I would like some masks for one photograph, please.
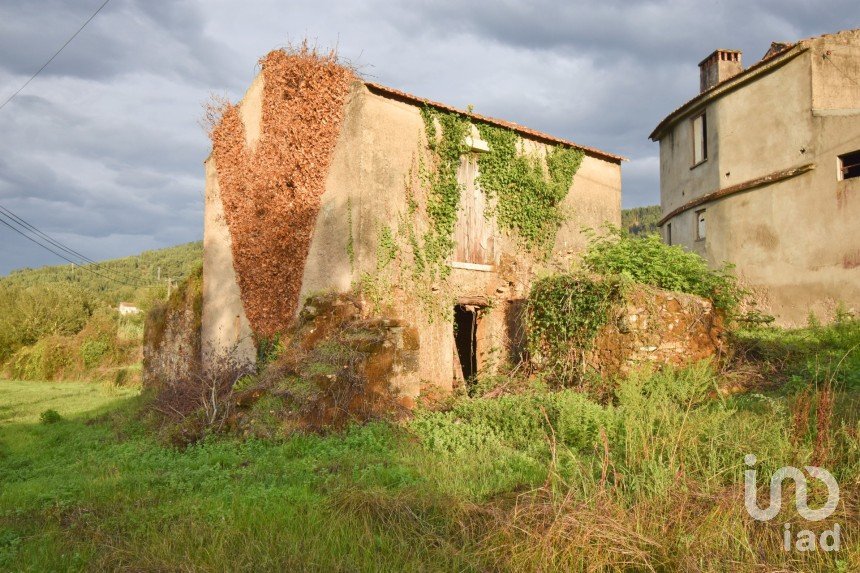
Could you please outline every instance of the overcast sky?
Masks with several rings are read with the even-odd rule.
[[[203,166],[210,145],[200,125],[203,103],[212,92],[238,100],[254,75],[258,58],[269,50],[308,37],[321,46],[334,46],[369,79],[462,108],[471,103],[478,113],[502,118],[631,158],[622,167],[624,208],[659,203],[658,146],[646,137],[665,115],[698,92],[698,62],[716,48],[743,49],[745,66],[759,60],[772,41],[789,41],[858,26],[857,1],[616,1],[559,2],[411,1],[207,1],[112,0],[94,20],[21,94],[0,111],[0,203],[73,248],[98,261],[202,238]],[[0,103],[19,88],[95,10],[103,0],[0,0]],[[64,262],[0,226],[0,275],[20,267]]]

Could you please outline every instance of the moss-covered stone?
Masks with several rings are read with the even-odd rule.
[[[201,334],[203,289],[202,266],[200,266],[184,281],[180,284],[167,301],[154,305],[147,316],[144,328],[143,371],[143,384],[154,387],[186,379],[199,370],[201,359]]]

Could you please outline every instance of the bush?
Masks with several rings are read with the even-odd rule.
[[[73,340],[67,337],[57,336],[50,336],[40,340],[34,345],[21,348],[11,357],[7,364],[8,373],[14,378],[25,380],[52,380],[63,373],[74,369],[76,360],[72,344]]]
[[[45,425],[57,423],[63,420],[62,416],[54,409],[47,409],[40,414],[40,422]]]
[[[581,394],[570,390],[554,393],[542,392],[525,395],[509,395],[496,398],[483,398],[458,401],[449,412],[422,412],[409,426],[427,448],[438,453],[449,454],[480,450],[486,448],[499,448],[531,453],[544,452],[548,449],[548,436],[554,435],[558,442],[573,450],[587,451],[594,445],[601,427],[611,423],[610,412]]]
[[[42,338],[51,335],[72,335],[80,331],[92,315],[93,305],[88,294],[79,288],[68,285],[39,285],[26,288],[10,287],[0,287],[0,361],[9,357],[19,348],[34,344]]]
[[[705,259],[678,246],[670,246],[663,243],[658,235],[635,237],[624,231],[614,227],[607,227],[607,233],[602,236],[593,235],[583,259],[583,265],[586,270],[606,276],[619,275],[640,283],[656,286],[668,290],[698,295],[712,300],[716,307],[732,316],[747,294],[739,286],[729,264],[715,270],[709,268]]]
[[[103,358],[111,349],[111,344],[103,339],[97,339],[93,340],[85,340],[81,345],[80,352],[84,365],[85,369],[91,369],[99,365]]]
[[[539,357],[545,368],[551,370],[565,369],[571,359],[576,360],[571,355],[571,350],[581,350],[589,347],[601,328],[607,323],[610,309],[623,298],[624,282],[616,278],[597,279],[581,274],[561,274],[540,279],[533,284],[527,304],[527,333],[529,350],[534,357]]]

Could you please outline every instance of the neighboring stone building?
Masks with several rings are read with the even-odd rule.
[[[273,52],[261,61],[262,70],[237,106],[228,106],[213,128],[213,154],[206,162],[206,188],[202,333],[205,356],[227,351],[250,362],[255,356],[254,333],[269,336],[285,331],[310,295],[326,291],[345,292],[361,287],[368,311],[405,323],[419,333],[415,372],[401,374],[396,391],[413,398],[427,384],[448,392],[456,382],[505,361],[521,340],[519,316],[532,279],[541,269],[567,269],[587,243],[582,228],[620,223],[621,157],[616,155],[364,81],[333,61],[303,53]],[[525,159],[514,171],[496,163],[489,175],[480,173],[482,157],[502,158],[505,152]],[[485,182],[496,185],[494,194],[481,190]],[[557,194],[557,205],[546,203],[548,194]]]
[[[713,266],[726,261],[734,263],[741,278],[761,295],[766,308],[783,326],[804,323],[811,311],[821,318],[829,317],[838,303],[855,312],[860,311],[860,30],[851,30],[786,44],[774,43],[761,61],[744,70],[740,51],[718,50],[701,62],[701,93],[670,114],[657,127],[649,138],[660,142],[662,233],[666,243],[682,245],[706,257]]]

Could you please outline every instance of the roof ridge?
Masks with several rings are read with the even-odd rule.
[[[769,55],[770,49],[762,59],[738,73],[716,84],[704,92],[697,94],[665,116],[663,120],[657,125],[649,136],[649,139],[656,141],[655,137],[667,126],[674,123],[673,118],[682,114],[687,108],[707,99],[717,90],[733,82],[744,80],[767,65],[771,64],[775,65],[782,59],[788,60],[809,48],[809,44],[815,40],[847,34],[860,32],[860,28],[850,28],[806,38],[791,42],[775,42],[781,44],[786,44],[785,48]]]
[[[614,162],[620,163],[628,158],[592,147],[586,146],[523,126],[514,122],[483,115],[418,96],[375,82],[363,81],[364,85],[374,92],[389,95],[396,98],[414,103],[426,105],[465,116],[477,121],[509,129],[528,136],[547,142],[560,144],[581,150],[589,154],[607,159]]]

